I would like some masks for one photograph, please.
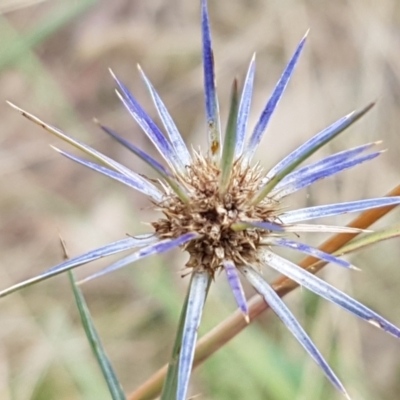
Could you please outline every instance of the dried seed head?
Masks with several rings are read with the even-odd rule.
[[[239,222],[248,222],[261,221],[278,223],[276,216],[278,205],[268,197],[256,206],[251,204],[250,200],[259,189],[264,175],[262,168],[257,165],[252,167],[243,165],[241,158],[234,163],[228,189],[225,194],[221,195],[219,181],[221,171],[211,160],[196,153],[192,164],[187,167],[187,175],[175,177],[190,194],[190,200],[186,205],[172,192],[168,194],[162,204],[158,205],[165,216],[152,224],[160,238],[177,238],[188,232],[196,232],[202,236],[186,245],[186,249],[190,255],[190,259],[186,266],[194,268],[208,270],[213,274],[220,267],[223,259],[231,259],[238,265],[249,263],[258,263],[257,250],[261,239],[268,235],[268,231],[253,228],[239,231],[232,229],[232,225]]]

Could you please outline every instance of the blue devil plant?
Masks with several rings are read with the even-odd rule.
[[[89,277],[85,281],[119,269],[140,259],[179,247],[190,255],[186,266],[191,276],[179,361],[176,400],[186,399],[198,328],[209,286],[218,271],[223,270],[231,288],[233,296],[245,319],[249,320],[248,307],[240,279],[246,279],[265,300],[318,365],[335,387],[347,397],[347,393],[343,385],[285,304],[262,276],[261,269],[267,265],[306,288],[392,335],[400,338],[400,329],[352,298],[288,260],[274,253],[274,247],[293,249],[345,268],[355,268],[349,262],[318,250],[298,240],[303,232],[360,232],[354,228],[303,223],[313,219],[366,210],[400,203],[400,197],[370,199],[283,211],[285,197],[317,181],[377,157],[376,143],[369,143],[345,150],[304,166],[300,166],[308,157],[337,136],[366,113],[374,104],[344,116],[308,140],[267,171],[253,159],[256,150],[297,63],[306,41],[306,36],[301,40],[252,131],[246,136],[255,70],[255,57],[251,60],[240,96],[237,81],[233,83],[229,115],[222,140],[218,100],[216,91],[210,30],[206,0],[202,0],[202,33],[206,124],[208,148],[204,154],[189,151],[165,106],[143,71],[139,71],[150,94],[168,136],[165,136],[121,81],[112,73],[117,86],[117,94],[125,107],[157,149],[165,162],[166,167],[107,127],[102,129],[142,159],[153,169],[159,181],[149,180],[30,114],[14,106],[24,116],[85,153],[98,162],[90,161],[57,149],[63,156],[125,184],[147,196],[159,215],[152,223],[153,231],[146,235],[125,238],[64,262],[34,277],[0,292],[0,297],[25,287],[103,257],[130,250],[131,254]]]

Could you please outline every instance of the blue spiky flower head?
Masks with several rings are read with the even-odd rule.
[[[107,127],[100,127],[151,166],[158,178],[157,183],[142,176],[15,106],[24,116],[91,156],[93,162],[57,149],[63,156],[121,182],[146,195],[159,213],[152,223],[154,230],[146,235],[128,237],[62,263],[34,277],[0,292],[0,297],[37,282],[108,255],[130,250],[131,254],[84,280],[92,279],[123,267],[137,260],[178,247],[190,254],[186,265],[191,275],[186,315],[182,338],[176,399],[182,400],[186,398],[197,333],[208,289],[217,271],[224,270],[235,300],[245,319],[249,322],[249,311],[239,276],[244,277],[260,294],[315,361],[338,390],[348,397],[344,387],[285,304],[262,276],[260,269],[267,265],[324,298],[399,338],[400,330],[382,317],[332,286],[286,259],[274,253],[274,246],[293,249],[345,268],[355,268],[348,262],[321,251],[295,239],[305,232],[360,232],[354,228],[303,223],[313,219],[386,206],[400,203],[400,197],[379,198],[284,211],[286,197],[320,180],[374,158],[381,154],[375,148],[378,143],[369,143],[337,153],[316,162],[301,166],[306,159],[360,118],[371,108],[372,104],[357,112],[353,112],[341,118],[312,137],[269,170],[252,160],[272,115],[291,77],[305,44],[307,34],[301,40],[265,106],[253,130],[248,133],[247,125],[251,102],[255,69],[255,56],[251,60],[240,96],[237,81],[233,82],[229,116],[222,136],[214,72],[214,61],[206,0],[202,0],[201,8],[206,126],[208,149],[205,153],[189,151],[165,106],[143,71],[139,71],[150,93],[166,132],[166,137],[121,81],[112,73],[118,88],[117,93],[123,104],[157,149],[165,162],[166,167]]]

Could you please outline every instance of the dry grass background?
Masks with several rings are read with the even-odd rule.
[[[0,118],[0,288],[32,276],[60,261],[59,231],[73,256],[121,237],[146,231],[141,221],[149,221],[152,215],[143,196],[58,156],[47,144],[52,143],[67,148],[4,105],[8,99],[140,172],[148,172],[139,160],[104,136],[91,121],[93,116],[125,135],[155,156],[153,148],[117,100],[107,68],[111,66],[155,118],[156,114],[135,68],[139,62],[161,94],[186,140],[196,146],[205,144],[198,1],[171,0],[99,1],[45,1],[1,0],[0,5]],[[259,155],[267,167],[321,128],[350,111],[378,98],[376,109],[318,155],[381,138],[389,151],[373,162],[319,184],[297,196],[295,205],[320,204],[382,195],[400,181],[400,3],[396,0],[323,0],[209,0],[222,114],[226,117],[230,83],[235,75],[243,79],[252,52],[257,51],[256,87],[251,119],[254,123],[290,55],[308,27],[312,28],[308,43],[295,75],[264,139]],[[0,304],[0,399],[48,399],[105,399],[109,397],[78,320],[68,280],[63,275],[3,299]],[[126,391],[131,391],[167,361],[187,281],[179,278],[184,258],[178,252],[151,259],[86,285],[84,291],[103,341]],[[341,398],[271,313],[263,317],[195,372],[191,391],[204,399],[245,399],[300,400]],[[286,300],[338,372],[354,399],[400,399],[400,342],[298,289]],[[400,252],[398,240],[374,247],[354,257],[354,263],[365,271],[357,274],[329,266],[324,273],[325,278],[400,325]],[[201,334],[234,310],[235,305],[225,283],[218,279],[206,308]],[[394,224],[399,218],[398,212],[387,217],[384,224]],[[77,275],[84,276],[99,265],[80,268]],[[309,238],[318,244],[323,239]]]

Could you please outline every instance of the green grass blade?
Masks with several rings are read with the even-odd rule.
[[[337,251],[332,254],[339,256],[353,252],[382,241],[398,237],[400,237],[400,225],[399,225],[367,234],[360,237],[351,241]]]
[[[82,293],[76,284],[73,273],[69,271],[69,276],[75,299],[86,335],[88,340],[108,386],[111,396],[113,400],[127,400],[121,386],[110,362],[106,354],[93,322],[88,308]]]
[[[25,33],[21,36],[12,41],[12,45],[6,45],[1,47],[0,52],[0,69],[4,68],[13,64],[26,56],[26,52],[30,50],[41,43],[47,38],[56,32],[97,2],[97,0],[83,0],[83,1],[67,3],[57,8],[57,10],[46,16],[30,31]]]

